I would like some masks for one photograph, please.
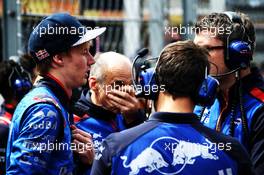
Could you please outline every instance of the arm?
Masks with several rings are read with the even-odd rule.
[[[100,158],[94,160],[92,167],[91,174],[100,175],[110,175],[111,173],[111,161],[112,163],[110,152],[111,150],[108,145],[105,139],[102,144],[99,151],[100,151],[99,155],[98,157]]]
[[[10,155],[10,164],[7,168],[7,174],[25,174],[29,175],[38,174],[47,174],[47,165],[49,162],[52,152],[52,150],[48,150],[48,144],[54,143],[58,136],[63,125],[61,121],[61,115],[53,105],[47,104],[38,104],[33,106],[23,115],[23,119],[20,124],[15,126],[12,130],[19,130],[19,133],[16,133],[17,137],[13,142],[12,149]]]

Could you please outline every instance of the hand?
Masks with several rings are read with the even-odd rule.
[[[90,134],[77,128],[76,126],[72,125],[71,128],[72,128],[72,132],[73,142],[72,144],[76,144],[75,145],[73,152],[75,152],[79,157],[83,164],[91,165],[93,161],[94,157],[94,153],[92,137]]]
[[[135,97],[135,93],[133,88],[130,86],[125,86],[119,90],[114,90],[116,89],[111,90],[107,95],[110,103],[117,108],[120,109],[120,113],[123,115],[127,123],[130,123],[134,121],[135,120],[135,116],[138,112],[139,109],[141,109],[141,104],[139,100]]]

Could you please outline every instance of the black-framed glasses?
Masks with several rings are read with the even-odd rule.
[[[218,46],[205,46],[205,47],[209,52],[215,50],[223,49],[225,47],[222,45]]]

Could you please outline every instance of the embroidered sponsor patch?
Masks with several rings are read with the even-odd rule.
[[[44,50],[40,50],[37,52],[35,52],[36,56],[40,62],[43,58],[44,59],[50,56],[50,54],[45,50],[47,49],[42,49]]]

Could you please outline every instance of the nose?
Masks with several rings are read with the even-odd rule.
[[[95,62],[94,58],[90,53],[89,51],[88,56],[88,61],[87,62],[88,66],[90,66],[94,64]]]

